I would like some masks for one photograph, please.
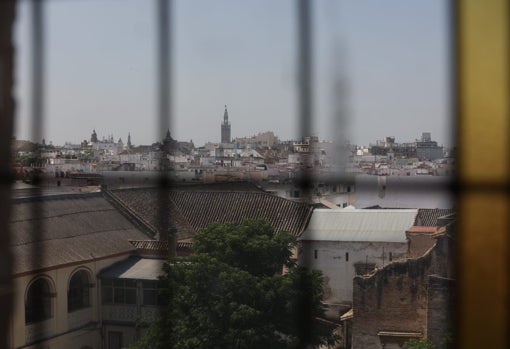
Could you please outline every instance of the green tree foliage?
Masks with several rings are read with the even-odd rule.
[[[169,303],[162,310],[160,320],[149,330],[148,335],[136,344],[133,348],[171,348],[182,349],[195,348],[299,348],[307,344],[332,343],[333,339],[325,329],[321,329],[313,319],[323,314],[322,297],[322,275],[317,271],[309,271],[296,265],[291,258],[291,249],[297,242],[290,233],[275,234],[270,224],[260,221],[247,221],[242,224],[213,224],[197,233],[194,240],[194,254],[187,258],[177,258],[172,265],[167,265],[162,281],[163,287],[162,295]],[[287,266],[287,272],[282,273],[282,266]]]
[[[420,339],[412,339],[407,342],[404,346],[405,349],[433,349],[434,345],[428,339],[424,338]]]
[[[429,339],[425,338],[419,339],[413,339],[409,341],[404,345],[404,349],[433,349],[437,348]],[[439,344],[439,349],[451,349],[455,347],[454,337],[450,334],[446,334],[441,340]]]
[[[440,349],[451,349],[455,348],[455,341],[453,336],[449,333],[447,333],[442,339],[440,343]]]

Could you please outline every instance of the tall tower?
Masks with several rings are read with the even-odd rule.
[[[92,135],[91,136],[90,142],[91,141],[93,143],[97,143],[98,141],[97,134],[94,128]]]
[[[223,122],[221,125],[221,143],[231,143],[231,126],[228,120],[228,115],[227,106],[225,105],[224,117]]]

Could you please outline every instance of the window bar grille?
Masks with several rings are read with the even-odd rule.
[[[172,80],[171,71],[172,54],[171,49],[171,1],[167,0],[159,0],[157,4],[157,40],[158,45],[157,49],[158,65],[157,69],[158,81],[158,108],[159,128],[156,134],[161,137],[162,133],[170,129],[172,117],[171,112],[172,107],[171,90],[171,84]],[[163,151],[159,162],[160,174],[158,184],[158,203],[157,216],[159,236],[160,240],[168,242],[168,251],[170,260],[175,257],[176,239],[175,232],[171,227],[171,188],[172,180],[167,156],[172,142],[162,143]]]
[[[298,47],[297,64],[298,70],[297,74],[298,78],[298,101],[299,129],[301,140],[304,141],[306,136],[311,136],[313,116],[313,101],[312,86],[313,82],[312,55],[312,8],[311,1],[307,0],[300,0],[297,3],[297,17]],[[307,277],[302,274],[299,284],[302,292],[301,298],[299,301],[298,317],[296,324],[299,336],[299,348],[306,348],[311,341],[311,330],[314,320],[311,311],[312,294],[313,290]],[[299,185],[305,199],[310,206],[311,204],[312,171],[312,159],[310,155],[305,160],[299,175]],[[311,265],[309,260],[311,258],[305,252],[303,261],[305,266]]]
[[[13,303],[12,257],[10,249],[9,219],[11,210],[11,171],[10,167],[14,114],[14,100],[12,95],[14,86],[14,52],[13,39],[15,12],[15,0],[0,1],[0,310],[0,348],[8,348],[10,344],[10,321],[12,317]]]
[[[510,279],[507,274],[510,261],[510,242],[508,238],[510,203],[510,161],[509,157],[510,137],[509,123],[510,109],[509,97],[510,91],[510,7],[507,0],[495,0],[483,2],[455,0],[451,4],[452,16],[453,48],[451,53],[453,62],[452,81],[453,115],[457,117],[457,145],[459,150],[457,166],[456,186],[458,202],[457,275],[457,296],[456,343],[458,348],[474,347],[508,348],[510,341],[510,326],[509,299]],[[471,306],[483,299],[483,309]]]
[[[2,150],[0,155],[0,305],[2,310],[0,314],[0,333],[8,333],[12,305],[11,274],[12,259],[9,254],[9,235],[4,233],[8,231],[11,193],[10,183],[11,177],[9,166],[11,153],[5,150],[11,148],[14,104],[12,96],[14,68],[13,60],[14,52],[12,43],[15,6],[15,0],[0,0],[0,146]],[[310,1],[300,0],[297,5],[298,9],[299,41],[299,94],[300,136],[305,137],[311,129],[312,113],[312,103],[311,82],[312,78],[311,59],[311,16]],[[44,122],[44,31],[43,0],[33,0],[32,21],[32,106],[32,135],[34,141],[41,142]],[[159,112],[160,130],[164,131],[169,128],[171,118],[170,59],[170,4],[164,0],[158,1],[159,64]],[[162,171],[159,183],[160,192],[158,213],[168,231],[169,226],[169,211],[164,209],[170,202],[168,192],[170,183],[167,171]],[[509,193],[508,183],[500,184],[481,182],[467,183],[461,181],[455,188],[459,193],[485,191]],[[303,171],[300,183],[306,191],[311,183],[310,173]],[[42,250],[33,244],[33,263],[39,263]],[[459,48],[450,52],[452,62],[461,61],[461,56],[455,56]],[[456,86],[463,73],[456,70],[452,84]],[[8,336],[0,336],[0,347],[8,347]],[[33,224],[34,236],[39,236],[42,230],[39,224]],[[405,190],[429,190],[430,188],[405,186]],[[35,218],[42,213],[33,205],[32,217]],[[454,107],[453,114],[462,116],[462,110],[458,110]],[[457,38],[462,34],[462,28],[458,27]],[[460,9],[454,8],[454,17]],[[304,331],[301,338],[306,339],[307,335]],[[452,70],[458,69],[454,62]],[[454,96],[458,93],[453,86]],[[301,325],[306,328],[307,322]],[[458,135],[462,135],[461,128]],[[36,176],[36,181],[41,179]],[[461,249],[466,249],[461,245]]]
[[[41,197],[42,193],[43,177],[38,168],[42,164],[41,149],[38,144],[43,138],[44,117],[45,79],[44,81],[45,57],[45,31],[44,12],[45,0],[32,0],[31,13],[31,80],[32,84],[31,89],[31,118],[32,128],[31,132],[32,140],[36,143],[35,156],[36,167],[32,170],[32,184],[35,185],[33,194],[36,198],[32,202],[30,215],[33,223],[30,225],[30,229],[32,238],[31,259],[31,270],[35,271],[41,268],[44,264],[44,248],[42,244],[36,243],[43,240],[44,223],[42,215],[44,202]],[[54,300],[50,299],[50,315],[57,316],[54,312]],[[35,343],[35,348],[42,348],[42,343]],[[50,289],[50,293],[55,291]]]
[[[170,129],[172,118],[172,88],[171,90],[172,78],[171,71],[172,65],[171,24],[172,4],[171,0],[158,0],[156,8],[157,12],[156,16],[157,30],[157,52],[158,64],[157,68],[158,82],[158,108],[159,128],[156,134],[161,138],[164,132]],[[167,241],[168,247],[168,258],[170,264],[176,256],[176,230],[173,228],[171,210],[172,180],[170,172],[170,166],[167,157],[172,146],[171,138],[162,142],[163,151],[159,163],[159,168],[160,174],[158,184],[158,198],[157,219],[159,239],[163,241]],[[173,331],[169,327],[166,331]],[[161,307],[160,303],[157,307]],[[165,311],[164,308],[160,311]]]

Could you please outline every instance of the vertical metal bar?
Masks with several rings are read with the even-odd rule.
[[[448,62],[449,76],[448,87],[450,104],[449,114],[451,125],[454,128],[450,134],[453,140],[453,144],[457,146],[460,135],[458,126],[461,122],[459,112],[458,86],[459,70],[458,56],[460,47],[457,39],[459,34],[459,27],[458,6],[456,0],[449,0],[447,10],[447,20],[449,20],[448,35],[448,47],[450,48],[448,54]],[[460,219],[460,195],[461,197],[459,171],[455,171],[451,178],[449,190],[453,197],[456,209],[457,221],[455,225],[456,232],[456,236],[459,237],[458,230]],[[459,325],[460,324],[459,313],[461,306],[459,297],[456,293],[455,301],[451,305],[453,308],[451,313],[454,314],[452,327],[453,329],[452,337],[457,348],[460,342],[459,337],[461,333]],[[459,254],[461,241],[458,237],[454,242],[456,251],[453,257],[454,264],[453,269],[455,274],[454,278],[458,286],[459,284],[458,275],[460,275],[459,270],[461,263]],[[459,164],[459,158],[456,154],[456,168]],[[461,288],[456,286],[458,291]]]
[[[298,44],[299,51],[298,58],[298,109],[300,129],[300,136],[304,141],[304,137],[311,136],[313,115],[313,102],[312,85],[313,81],[312,58],[312,25],[311,2],[308,0],[299,0],[298,5],[298,33],[299,31]],[[312,176],[311,177],[312,160],[311,155],[305,159],[304,166],[300,174],[300,184],[305,198],[310,201],[310,191]]]
[[[303,141],[306,136],[311,136],[312,126],[313,103],[312,86],[313,81],[312,60],[312,23],[311,2],[308,0],[298,0],[297,7],[298,41],[298,75],[299,79],[298,94],[298,108],[300,128],[300,136]],[[311,329],[313,325],[313,315],[311,312],[312,288],[306,275],[301,274],[300,287],[302,292],[302,296],[299,303],[299,317],[297,324],[297,329],[300,336],[298,348],[307,348],[311,340]],[[312,177],[311,179],[312,158],[310,155],[304,162],[304,167],[299,175],[299,184],[304,197],[310,204],[311,196]],[[305,266],[310,265],[309,260],[310,258],[305,252],[303,260]]]
[[[312,92],[312,40],[311,5],[309,0],[299,0],[298,5],[298,17],[299,45],[298,66],[299,70],[298,74],[299,78],[299,108],[300,134],[301,137],[309,136],[312,128],[312,113],[313,109]]]
[[[478,1],[454,0],[455,56],[454,106],[458,121],[457,142],[459,152],[457,166],[459,220],[458,229],[457,277],[458,301],[456,344],[458,348],[473,347],[508,348],[510,343],[509,283],[508,268],[510,249],[510,241],[508,237],[510,205],[510,162],[508,149],[510,145],[510,101],[510,5],[506,0]],[[471,305],[480,300],[484,302],[483,310]]]
[[[158,23],[158,84],[158,105],[159,127],[158,135],[162,135],[170,126],[170,107],[171,99],[170,82],[171,78],[170,73],[170,34],[170,0],[158,0],[158,11],[157,15]]]
[[[0,310],[0,348],[7,348],[11,346],[10,329],[10,323],[12,316],[12,301],[13,297],[12,280],[12,257],[10,249],[10,237],[9,224],[11,208],[11,152],[14,116],[14,101],[13,97],[14,81],[14,47],[12,41],[14,31],[15,5],[15,0],[0,1]]]
[[[158,0],[157,6],[158,64],[158,108],[159,128],[157,131],[158,136],[162,137],[164,132],[170,129],[171,117],[171,38],[170,32],[171,16],[171,4],[170,0]],[[171,141],[166,144],[163,143],[162,152],[159,164],[160,174],[158,184],[158,198],[157,227],[159,234],[159,239],[168,242],[168,258],[170,262],[175,258],[176,252],[176,239],[174,231],[170,231],[171,223],[171,179],[169,176],[169,163],[166,157],[171,147]],[[171,326],[169,326],[167,331],[171,331]]]
[[[32,0],[31,17],[32,22],[31,41],[32,48],[31,63],[31,71],[32,85],[31,93],[32,103],[31,107],[32,121],[32,126],[31,135],[32,141],[36,143],[35,158],[36,167],[32,169],[33,173],[32,179],[35,186],[35,190],[34,195],[39,198],[42,194],[42,173],[38,168],[42,164],[41,155],[41,149],[39,146],[43,138],[44,116],[44,77],[45,59],[44,6],[44,0]],[[32,223],[30,227],[32,239],[32,245],[31,249],[32,257],[32,261],[31,270],[37,270],[40,266],[40,262],[44,256],[44,252],[38,242],[42,240],[44,228],[42,217],[42,207],[45,201],[38,199],[32,200],[31,211]],[[53,313],[55,299],[51,299],[52,313]],[[43,344],[36,344],[35,348],[40,348]]]
[[[158,56],[158,114],[159,122],[158,135],[162,137],[162,133],[170,129],[171,119],[171,34],[171,0],[159,0],[157,8]],[[161,240],[168,241],[169,259],[175,258],[175,234],[170,231],[170,196],[171,181],[169,169],[169,164],[166,158],[168,149],[162,149],[162,157],[160,160],[160,171],[158,197],[158,228]],[[167,145],[171,147],[171,143]]]
[[[32,84],[31,88],[32,108],[32,140],[38,143],[42,141],[44,122],[44,68],[45,64],[44,47],[44,23],[43,12],[44,0],[33,0],[32,9],[32,51],[31,64]]]

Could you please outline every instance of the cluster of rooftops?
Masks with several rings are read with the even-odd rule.
[[[11,244],[14,261],[14,275],[31,273],[69,264],[106,258],[113,255],[132,254],[137,251],[164,250],[168,245],[160,239],[157,223],[161,195],[158,188],[105,190],[101,192],[69,194],[19,198],[14,199],[10,225],[12,239]],[[405,242],[406,238],[405,232],[414,226],[433,226],[438,217],[454,212],[450,209],[315,209],[306,203],[292,201],[269,194],[251,185],[235,185],[228,191],[228,184],[173,187],[167,191],[171,229],[177,233],[177,250],[188,251],[192,248],[192,234],[213,222],[240,222],[246,219],[261,219],[269,222],[276,231],[289,231],[301,240],[363,241]],[[41,256],[34,260],[33,255]]]

